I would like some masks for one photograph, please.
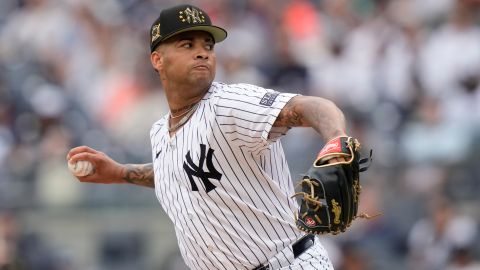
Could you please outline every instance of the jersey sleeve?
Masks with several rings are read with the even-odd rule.
[[[226,135],[233,141],[237,141],[242,144],[247,145],[254,145],[260,143],[269,143],[276,140],[287,132],[289,128],[274,128],[273,125],[280,112],[290,99],[298,94],[279,92],[269,89],[247,84],[236,84],[234,85],[219,85],[218,98],[216,105],[216,117],[219,124]]]
[[[163,129],[168,122],[164,116],[163,118],[159,120],[153,124],[150,130],[150,137],[152,153],[152,162],[155,162],[156,154],[159,150],[158,147],[159,141],[163,138],[161,133],[162,127]]]

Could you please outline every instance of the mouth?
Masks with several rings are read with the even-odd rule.
[[[209,70],[209,66],[207,65],[199,64],[201,65],[196,65],[192,68],[194,69],[203,70]]]

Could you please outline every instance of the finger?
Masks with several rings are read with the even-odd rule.
[[[331,158],[328,162],[330,164],[334,163],[345,162],[346,160],[346,158],[344,157],[333,157],[335,158]]]
[[[98,183],[98,180],[95,175],[95,167],[92,172],[89,174],[85,176],[77,176],[77,179],[81,182]]]
[[[330,164],[334,163],[338,163],[339,161],[339,159],[335,157],[336,158],[332,158],[328,160],[329,165]]]
[[[68,153],[66,159],[69,160],[72,156],[77,154],[80,153],[85,152],[94,154],[99,152],[87,146],[77,146],[79,147],[72,148]]]
[[[68,159],[68,163],[72,163],[72,164],[78,161],[83,160],[91,162],[95,167],[96,163],[100,160],[98,153],[82,152],[80,153],[75,154]]]

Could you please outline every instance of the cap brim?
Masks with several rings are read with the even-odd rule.
[[[204,31],[210,33],[213,37],[215,41],[215,43],[218,43],[226,39],[227,35],[227,31],[222,28],[216,26],[206,25],[200,25],[196,26],[190,26],[186,28],[182,29],[179,30],[168,35],[164,37],[163,37],[161,41],[165,41],[167,39],[176,35],[184,32],[195,31]]]

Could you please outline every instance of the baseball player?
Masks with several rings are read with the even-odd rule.
[[[345,136],[345,123],[343,114],[332,102],[318,97],[310,97],[280,92],[248,84],[238,84],[230,85],[214,82],[216,62],[214,46],[227,37],[227,32],[218,26],[214,26],[206,12],[192,5],[180,5],[163,10],[152,25],[150,38],[151,63],[159,75],[170,109],[169,113],[153,124],[150,134],[153,162],[149,164],[119,164],[103,153],[85,146],[73,148],[66,157],[69,162],[85,160],[93,164],[94,170],[90,175],[77,178],[82,182],[105,183],[128,183],[154,188],[157,198],[174,225],[180,251],[188,267],[194,269],[333,269],[327,253],[316,237],[304,233],[295,227],[294,213],[298,208],[297,202],[290,197],[295,191],[279,138],[287,132],[289,128],[300,126],[314,128],[325,141],[340,136]]]

